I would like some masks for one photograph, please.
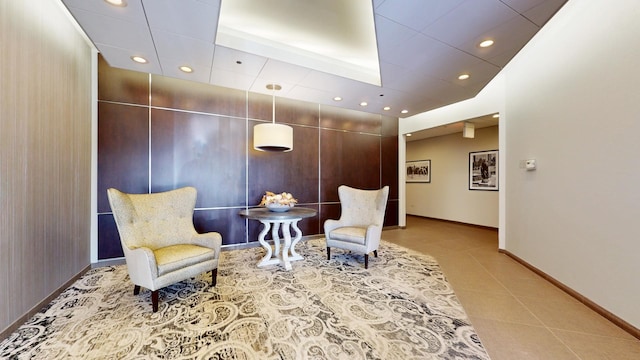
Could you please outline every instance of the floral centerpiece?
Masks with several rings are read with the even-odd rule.
[[[294,207],[297,202],[297,198],[296,200],[291,193],[283,192],[279,194],[274,193],[270,191],[266,191],[259,205],[267,207],[270,211],[281,211],[279,212],[287,211],[291,208]]]

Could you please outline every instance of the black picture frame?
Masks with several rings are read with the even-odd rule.
[[[469,152],[469,190],[499,191],[499,150],[489,150],[485,151]]]
[[[432,168],[431,167],[431,160],[418,160],[414,161],[406,161],[406,183],[430,183],[431,181]]]

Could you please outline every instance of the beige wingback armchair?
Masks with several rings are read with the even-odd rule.
[[[127,194],[113,188],[107,190],[109,202],[115,219],[126,261],[129,276],[134,285],[134,295],[138,295],[141,287],[151,290],[153,312],[158,311],[158,290],[171,284],[182,281],[208,271],[212,271],[212,286],[216,285],[217,271],[222,239],[220,234],[216,232],[201,234],[197,233],[193,224],[193,213],[198,192],[192,186],[164,192],[148,194]]]
[[[338,191],[341,207],[341,215],[339,220],[327,219],[324,224],[327,252],[327,259],[330,260],[332,247],[348,250],[364,254],[365,268],[368,268],[368,254],[373,251],[374,255],[378,256],[377,251],[380,241],[383,226],[389,187],[385,186],[378,190],[363,190],[340,185]]]

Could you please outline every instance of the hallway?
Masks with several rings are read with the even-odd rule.
[[[498,230],[413,216],[408,216],[406,229],[383,230],[382,239],[433,256],[437,259],[473,324],[492,360],[526,360],[530,359],[565,360],[640,359],[640,341],[511,258],[498,252]]]

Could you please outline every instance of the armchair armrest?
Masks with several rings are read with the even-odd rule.
[[[367,227],[366,235],[365,237],[367,244],[371,241],[377,241],[378,245],[379,244],[382,230],[383,227],[381,225],[373,224]]]
[[[375,250],[378,248],[381,240],[381,235],[383,226],[381,225],[374,224],[368,226],[366,231],[365,240],[365,245],[367,249],[367,252]]]
[[[201,234],[197,233],[191,237],[191,242],[192,244],[201,246],[209,248],[215,250],[215,257],[217,258],[219,257],[220,249],[222,242],[222,238],[220,234],[216,232],[210,232]]]
[[[130,248],[124,246],[123,248],[125,255],[129,275],[133,283],[138,284],[147,288],[154,290],[153,285],[154,280],[158,277],[157,263],[153,251],[148,247]]]
[[[329,233],[335,229],[344,226],[344,224],[338,220],[331,219],[327,219],[324,223],[324,227],[325,237],[329,238]]]

